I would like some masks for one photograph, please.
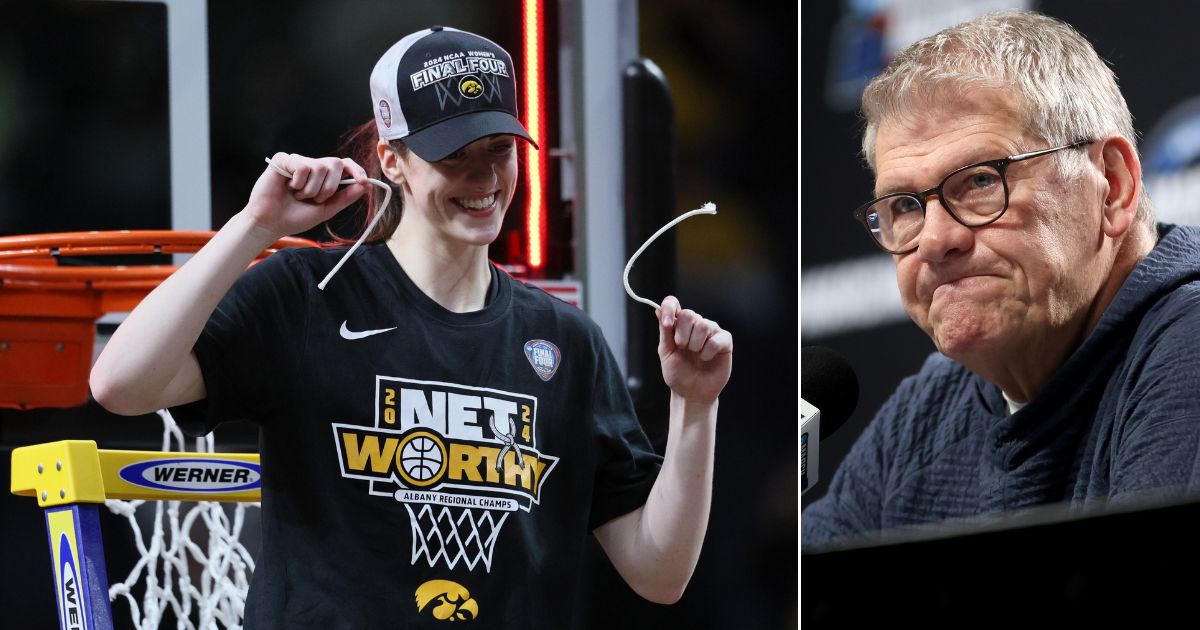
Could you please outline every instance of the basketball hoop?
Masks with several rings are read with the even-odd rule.
[[[441,560],[452,570],[460,560],[472,570],[482,562],[486,571],[490,572],[494,545],[509,512],[504,512],[498,517],[488,510],[476,510],[466,507],[455,507],[424,504],[417,507],[405,502],[412,529],[412,564],[423,558],[432,568]]]
[[[215,232],[157,231],[111,231],[54,233],[0,237],[0,407],[21,409],[80,406],[88,402],[88,375],[92,362],[96,319],[105,313],[131,311],[149,292],[179,268],[175,265],[117,266],[58,266],[63,257],[110,255],[195,253],[211,239]],[[318,243],[290,236],[276,242],[255,260],[260,260],[285,247],[317,247]]]

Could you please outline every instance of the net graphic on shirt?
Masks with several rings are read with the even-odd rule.
[[[493,511],[424,504],[417,508],[412,504],[405,504],[412,528],[412,564],[416,563],[423,558],[432,568],[442,559],[452,569],[460,562],[464,562],[470,570],[480,563],[490,572],[494,546],[502,527],[508,516],[509,512],[501,512],[498,518]]]
[[[375,416],[373,424],[329,423],[342,477],[369,482],[362,486],[368,494],[403,505],[411,526],[411,564],[492,572],[495,547],[518,542],[500,542],[501,530],[512,514],[530,514],[541,504],[543,487],[560,459],[541,450],[537,441],[538,399],[525,393],[461,384],[379,375],[375,376]]]

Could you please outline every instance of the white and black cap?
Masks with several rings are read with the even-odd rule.
[[[437,26],[406,36],[390,48],[377,63],[369,79],[379,137],[387,140],[400,139],[423,160],[436,162],[476,140],[493,134],[509,134],[523,138],[536,145],[529,133],[518,120],[515,69],[510,55],[496,43],[474,34],[447,27]]]

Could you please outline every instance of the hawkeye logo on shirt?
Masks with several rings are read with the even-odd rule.
[[[478,604],[465,587],[451,580],[435,579],[424,582],[416,589],[414,597],[418,612],[440,621],[449,621],[474,620],[479,614]]]
[[[460,560],[472,568],[481,563],[490,572],[492,552],[501,528],[510,513],[520,510],[527,512],[540,502],[541,490],[559,458],[539,452],[536,442],[537,398],[520,394],[455,384],[377,376],[374,426],[332,424],[342,477],[369,480],[368,494],[390,497],[406,505],[413,528],[413,564],[423,557],[432,566],[442,562],[453,568]]]

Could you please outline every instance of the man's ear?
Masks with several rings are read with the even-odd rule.
[[[380,139],[377,145],[377,154],[381,167],[383,173],[390,181],[399,186],[403,186],[404,182],[404,172],[400,157],[397,151],[393,150],[386,140]]]
[[[1107,193],[1103,201],[1102,229],[1107,236],[1114,238],[1123,235],[1136,220],[1142,194],[1142,171],[1139,157],[1132,143],[1126,138],[1119,136],[1111,136],[1101,140],[1101,162],[1104,177],[1108,185]]]

